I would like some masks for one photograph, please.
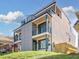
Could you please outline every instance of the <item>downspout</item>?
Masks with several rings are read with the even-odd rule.
[[[15,41],[15,33],[14,31],[14,36],[13,47],[14,53],[15,51],[15,43],[14,45]]]
[[[52,35],[53,37],[52,32],[52,21],[51,23],[51,51],[55,50],[55,45],[52,39],[53,38]],[[55,4],[55,11],[54,11],[56,14],[56,0],[54,0]],[[53,15],[52,16],[53,18]],[[52,19],[51,18],[51,20],[52,20]]]
[[[46,32],[48,32],[48,15],[45,16],[46,20]],[[48,35],[46,33],[46,52],[48,49]]]

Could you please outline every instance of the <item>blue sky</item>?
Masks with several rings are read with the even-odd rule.
[[[45,6],[52,2],[54,0],[0,0],[0,34],[3,34],[8,36],[12,36],[12,34],[13,30],[17,28],[20,24],[19,25],[19,20],[23,19],[21,18],[26,16],[32,14],[36,12]],[[79,10],[79,0],[55,0],[57,1],[57,5],[62,8],[64,9],[64,10],[67,14],[72,24],[76,21],[74,20],[77,19],[75,15],[74,14],[75,11]]]

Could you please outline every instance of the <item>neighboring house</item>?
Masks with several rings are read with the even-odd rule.
[[[62,10],[62,9],[59,8],[56,4],[56,2],[54,2],[50,4],[44,8],[33,15],[29,16],[27,19],[27,21],[24,21],[22,25],[18,28],[15,30],[14,31],[14,43],[15,41],[14,46],[15,51],[20,51],[18,50],[23,51],[28,51],[33,50],[37,51],[35,50],[39,51],[37,50],[53,51],[67,53],[72,53],[76,52],[75,43],[75,39],[73,38],[74,36],[71,30],[70,23],[67,17]]]
[[[12,37],[4,36],[5,35],[0,35],[0,52],[3,52],[12,51],[13,39]]]
[[[78,18],[77,22],[74,24],[74,27],[78,33],[78,49],[79,47],[79,12],[76,12],[76,14]]]

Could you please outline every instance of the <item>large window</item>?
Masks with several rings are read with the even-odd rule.
[[[19,40],[21,40],[21,32],[19,35]]]
[[[18,40],[18,36],[17,33],[14,37],[14,41],[17,41]]]
[[[45,40],[40,40],[39,43],[39,49],[46,49],[46,40],[44,39]]]
[[[37,50],[37,41],[33,39],[33,50]]]
[[[46,32],[46,22],[43,23],[39,25],[38,26],[38,32],[39,34],[45,32]]]
[[[32,35],[36,35],[37,33],[37,29],[36,24],[33,24],[32,27]]]

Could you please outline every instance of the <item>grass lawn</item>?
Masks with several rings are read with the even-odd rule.
[[[60,53],[51,52],[39,51],[27,51],[23,52],[16,52],[8,54],[1,56],[0,55],[0,59],[79,59],[79,55],[68,55]]]

